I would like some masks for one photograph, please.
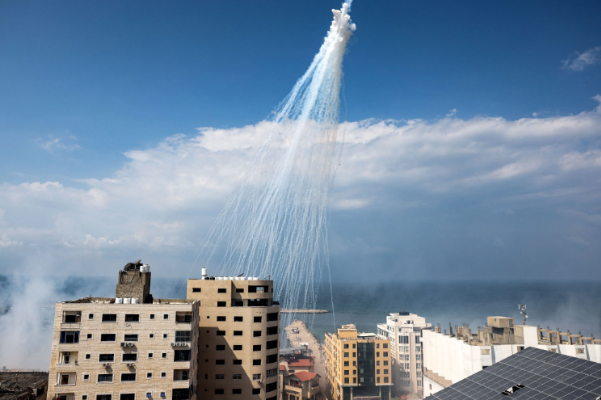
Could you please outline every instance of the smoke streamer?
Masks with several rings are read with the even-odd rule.
[[[327,199],[332,177],[332,167],[337,151],[337,140],[340,106],[340,94],[343,58],[348,40],[355,29],[349,14],[351,1],[346,1],[340,10],[332,10],[334,17],[324,42],[307,70],[273,114],[271,130],[268,138],[258,153],[243,185],[229,199],[210,231],[201,259],[204,265],[217,265],[220,274],[234,276],[244,272],[246,276],[271,277],[275,282],[275,298],[280,300],[283,309],[314,308],[318,289],[324,270],[329,272],[327,234]],[[281,322],[285,326],[295,318],[295,314],[285,314]]]

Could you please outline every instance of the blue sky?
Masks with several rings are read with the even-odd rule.
[[[598,268],[601,212],[599,192],[601,127],[595,96],[601,94],[601,5],[598,1],[460,2],[436,1],[355,1],[351,14],[357,27],[344,62],[346,107],[342,111],[355,138],[350,140],[333,196],[331,240],[333,266],[339,270],[368,268],[424,280],[435,277],[500,278],[525,270],[527,278],[563,278],[567,269],[576,271],[570,278],[601,279]],[[213,155],[190,162],[177,155],[188,154],[201,126],[235,144],[242,127],[260,137],[260,125],[306,69],[321,43],[339,1],[183,1],[172,3],[154,1],[54,2],[13,1],[0,3],[0,260],[0,274],[44,260],[73,269],[85,262],[95,266],[94,273],[103,274],[100,266],[115,263],[115,268],[141,254],[184,271],[221,200],[236,183],[205,195],[176,186],[179,169],[202,172]],[[222,171],[242,169],[244,157],[211,159]],[[140,207],[127,193],[128,188],[157,201]],[[139,232],[151,232],[148,223],[163,234],[146,237]],[[436,140],[442,134],[463,140]],[[473,145],[477,155],[464,153]]]

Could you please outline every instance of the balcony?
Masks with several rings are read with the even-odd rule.
[[[63,329],[80,329],[81,324],[78,322],[64,322],[60,324],[60,328]]]

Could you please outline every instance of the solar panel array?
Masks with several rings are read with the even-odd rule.
[[[601,396],[601,364],[536,348],[529,347],[426,398],[428,400],[458,400],[462,399],[487,400],[551,400],[555,399],[570,400],[595,400]],[[506,390],[517,385],[524,385],[512,393],[502,394]]]

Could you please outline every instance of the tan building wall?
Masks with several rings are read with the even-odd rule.
[[[190,400],[195,400],[196,373],[198,354],[198,332],[195,328],[199,322],[199,303],[195,301],[155,299],[152,304],[115,304],[115,298],[87,298],[78,300],[57,303],[56,306],[48,389],[48,399],[82,400],[174,400],[174,388],[188,392]],[[182,355],[177,351],[190,351],[190,361],[176,361],[176,355]],[[189,337],[180,338],[176,346],[176,332],[191,332]],[[101,381],[109,375],[113,375],[111,381]],[[130,335],[137,335],[137,341]],[[121,343],[132,343],[125,346]]]
[[[373,334],[358,334],[355,325],[350,324],[338,329],[337,334],[326,334],[325,340],[326,356],[326,377],[331,398],[335,400],[353,400],[354,397],[368,395],[372,396],[376,395],[383,400],[388,400],[390,396],[390,389],[392,385],[391,372],[390,340],[379,338]]]
[[[279,304],[273,301],[273,281],[206,277],[206,279],[188,279],[187,298],[200,301],[199,337],[200,355],[198,373],[198,394],[203,400],[218,399],[241,399],[274,400],[278,398],[279,327]]]

